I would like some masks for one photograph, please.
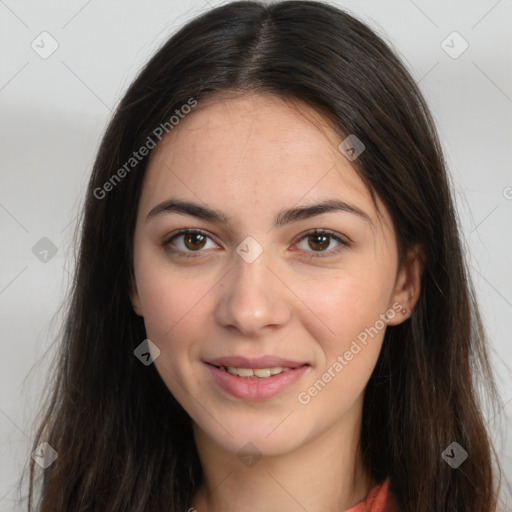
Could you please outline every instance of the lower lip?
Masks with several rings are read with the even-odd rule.
[[[305,373],[310,367],[308,364],[267,378],[245,378],[234,375],[212,365],[206,363],[216,382],[223,390],[236,398],[247,400],[262,400],[271,398],[277,395],[297,382]]]

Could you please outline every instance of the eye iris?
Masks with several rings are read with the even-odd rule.
[[[184,235],[184,241],[185,245],[188,249],[195,250],[200,249],[205,246],[206,241],[206,237],[199,233],[189,233]],[[189,241],[192,244],[189,247]]]
[[[327,235],[318,234],[314,234],[309,236],[309,244],[311,248],[316,249],[323,250],[328,247],[329,243],[329,236]],[[319,240],[324,240],[322,241],[324,242],[320,241]]]

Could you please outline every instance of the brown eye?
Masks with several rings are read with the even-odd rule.
[[[206,237],[200,233],[188,233],[183,235],[184,244],[186,248],[191,250],[195,250],[203,248],[206,243]]]
[[[195,256],[201,256],[202,253],[207,253],[206,249],[218,247],[208,235],[202,231],[194,229],[185,229],[164,240],[162,244],[167,251],[178,256],[190,257]],[[211,245],[207,246],[209,242]]]
[[[315,229],[304,234],[300,240],[298,246],[302,250],[310,253],[310,256],[317,257],[326,257],[336,255],[351,245],[340,236],[333,232],[326,230]],[[334,241],[335,246],[330,247]]]
[[[314,235],[309,235],[308,240],[309,246],[316,251],[323,251],[329,246],[330,240],[330,236],[326,235],[312,234]]]

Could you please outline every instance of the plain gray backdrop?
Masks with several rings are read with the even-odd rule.
[[[97,1],[0,0],[0,139],[1,143],[0,172],[0,314],[2,330],[0,368],[0,512],[19,511],[17,481],[30,456],[34,420],[48,376],[48,365],[54,353],[53,341],[63,318],[58,312],[68,286],[73,266],[73,235],[79,210],[99,142],[112,111],[136,73],[169,35],[193,16],[221,3],[213,0]],[[507,433],[512,421],[512,342],[512,245],[511,241],[512,197],[511,146],[512,124],[512,0],[451,1],[403,0],[332,1],[371,25],[398,51],[423,91],[437,123],[455,187],[455,195],[471,270],[492,348],[492,360],[497,372],[504,407],[496,417],[487,417],[508,481],[512,474],[512,441]]]

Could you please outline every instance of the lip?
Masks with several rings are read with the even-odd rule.
[[[268,399],[278,395],[298,382],[311,367],[309,364],[305,364],[297,366],[289,366],[290,370],[267,378],[245,378],[233,375],[213,365],[213,363],[205,363],[205,365],[210,372],[215,383],[225,392],[238,399],[256,401]],[[267,368],[270,366],[259,366],[254,362],[258,359],[249,360],[255,366],[245,366],[247,362],[237,367],[250,368]],[[223,358],[223,360],[233,361],[237,358]],[[287,366],[286,364],[271,364],[271,366]],[[232,364],[223,364],[220,366],[237,366]],[[271,362],[279,360],[275,357]],[[280,359],[281,363],[285,363],[284,359]],[[265,363],[269,362],[268,358]]]
[[[298,362],[274,356],[262,356],[254,358],[248,358],[240,356],[230,356],[228,357],[222,357],[206,361],[205,362],[215,366],[228,366],[240,368],[247,368],[251,369],[260,368],[283,367],[292,369],[300,367],[306,364],[305,362]]]

